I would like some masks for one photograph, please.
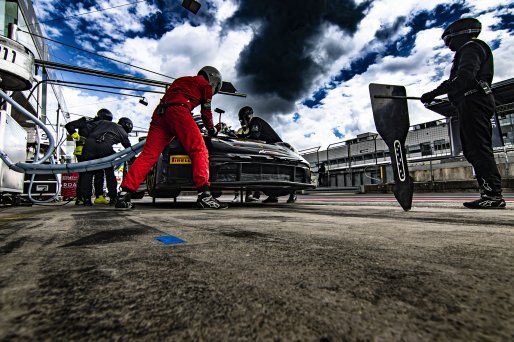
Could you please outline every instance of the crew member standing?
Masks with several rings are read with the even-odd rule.
[[[118,123],[103,120],[99,120],[91,130],[84,146],[83,153],[83,160],[90,160],[97,159],[109,156],[116,153],[112,146],[121,143],[126,148],[132,146],[127,135],[132,131],[133,125],[132,121],[128,118],[120,118]],[[83,203],[91,205],[92,179],[99,171],[94,171],[88,171],[83,174],[83,179],[81,192]],[[107,179],[108,194],[110,199],[114,203],[117,198],[117,183],[113,167],[108,167],[100,171],[104,172]]]
[[[267,122],[261,118],[254,116],[253,108],[249,106],[245,106],[240,109],[238,114],[241,127],[236,133],[239,137],[257,140],[261,140],[269,144],[280,142],[282,142],[282,140],[272,127]],[[279,199],[275,196],[269,196],[261,202],[265,203],[277,203]],[[292,191],[286,203],[295,203],[297,198],[295,191]],[[259,191],[255,191],[253,196],[247,194],[247,201],[251,201],[260,197]]]
[[[320,187],[325,185],[325,181],[326,169],[325,164],[323,161],[322,163],[318,170],[318,182]]]
[[[190,112],[197,106],[201,105],[202,119],[210,137],[216,136],[217,132],[213,124],[211,108],[212,96],[221,89],[222,79],[220,72],[216,68],[209,66],[205,66],[199,71],[197,76],[189,76],[176,79],[169,87],[153,114],[145,144],[143,150],[129,169],[121,185],[122,190],[119,194],[116,208],[123,209],[133,208],[131,201],[131,193],[135,191],[155,163],[167,144],[175,137],[177,137],[192,161],[193,179],[198,192],[197,205],[204,209],[226,209],[226,205],[213,198],[210,192],[209,171],[209,155],[202,135]]]
[[[71,121],[66,124],[65,128],[67,131],[76,142],[74,154],[78,162],[80,162],[84,160],[82,155],[85,142],[92,128],[100,120],[113,121],[113,115],[109,110],[102,108],[97,113],[96,117],[92,118],[88,117],[82,117],[76,120]],[[107,204],[108,202],[105,198],[103,193],[104,179],[103,172],[100,172],[94,175],[95,191],[95,197],[96,195],[95,203]],[[82,173],[79,173],[79,177],[77,181],[76,205],[90,204],[82,202],[81,198],[83,197],[80,192],[82,188]]]
[[[449,78],[432,91],[422,95],[421,101],[426,104],[432,102],[436,96],[447,94],[449,99],[457,109],[460,128],[460,136],[464,155],[474,168],[482,197],[474,201],[462,203],[465,207],[476,209],[488,209],[505,208],[506,204],[502,196],[501,177],[496,164],[492,148],[492,131],[491,120],[495,111],[495,100],[490,88],[494,75],[493,55],[489,46],[477,38],[481,30],[481,24],[476,18],[465,18],[456,21],[448,26],[442,35],[445,45],[455,52],[453,63]]]

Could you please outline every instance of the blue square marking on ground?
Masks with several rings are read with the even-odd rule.
[[[172,244],[176,244],[185,243],[186,241],[174,236],[156,236],[155,239],[167,245]]]

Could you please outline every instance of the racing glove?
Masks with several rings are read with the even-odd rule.
[[[210,128],[206,131],[208,132],[208,136],[212,137],[216,137],[218,133],[218,131],[213,127],[214,128]]]
[[[78,132],[73,132],[75,133],[71,134],[71,136],[74,140],[79,141],[81,138]]]
[[[435,98],[436,96],[433,91],[425,93],[421,96],[420,100],[422,103],[427,104],[431,103]]]

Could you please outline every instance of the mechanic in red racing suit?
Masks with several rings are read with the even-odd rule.
[[[220,90],[222,83],[221,73],[216,68],[209,66],[205,66],[199,71],[197,76],[180,77],[171,84],[153,114],[145,144],[141,153],[136,159],[130,168],[121,185],[122,190],[119,194],[115,207],[119,209],[130,209],[134,207],[131,201],[131,193],[135,192],[157,160],[159,156],[170,141],[177,137],[191,159],[193,172],[193,180],[198,191],[197,206],[203,209],[226,209],[226,205],[213,198],[210,192],[209,171],[209,158],[202,134],[194,120],[191,112],[196,106],[201,105],[202,119],[210,137],[216,136],[217,131],[214,127],[212,118],[211,105],[212,96]]]

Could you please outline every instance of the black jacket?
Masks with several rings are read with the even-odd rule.
[[[97,118],[82,117],[78,119],[73,121],[68,122],[64,127],[70,135],[76,132],[78,132],[80,136],[84,137],[88,136],[91,129],[99,119]]]
[[[458,49],[455,54],[449,79],[445,81],[433,91],[438,95],[448,94],[449,99],[453,102],[457,99],[463,98],[465,93],[474,89],[481,90],[477,81],[484,81],[490,86],[492,82],[494,73],[494,64],[492,51],[486,43],[478,39],[471,39]]]
[[[121,143],[126,148],[131,146],[127,133],[121,126],[116,123],[104,120],[98,120],[94,126],[91,129],[88,135],[83,151],[83,156],[86,160],[100,158],[114,154],[115,152],[112,146]]]
[[[282,140],[269,124],[264,120],[258,117],[253,117],[249,124],[249,132],[242,137],[246,138],[265,141],[267,143],[271,143],[282,142]]]

